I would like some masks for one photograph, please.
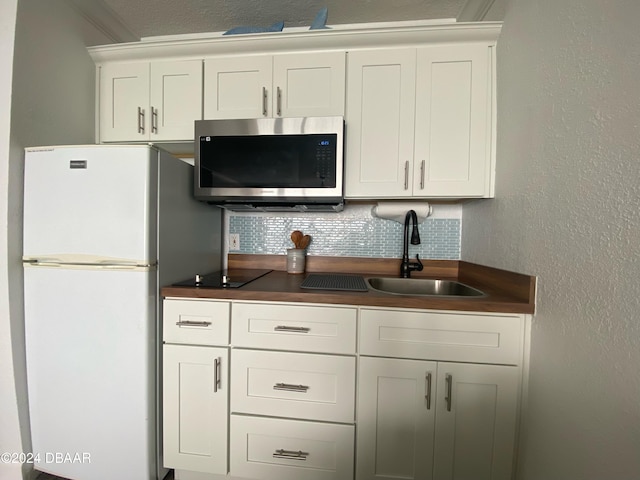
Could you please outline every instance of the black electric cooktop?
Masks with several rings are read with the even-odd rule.
[[[238,288],[254,280],[263,276],[273,270],[251,269],[228,269],[214,272],[202,275],[198,274],[191,278],[174,284],[171,286],[178,286],[196,288]]]

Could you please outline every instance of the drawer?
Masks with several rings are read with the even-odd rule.
[[[479,363],[490,363],[519,365],[522,360],[522,347],[524,331],[524,320],[521,315],[472,313],[455,313],[385,309],[369,309],[363,308],[361,312],[360,340],[359,351],[364,355]]]
[[[354,423],[355,389],[355,357],[247,350],[234,349],[232,353],[231,370],[231,410],[235,413],[242,413],[348,423]]]
[[[319,423],[291,420],[232,415],[230,434],[230,475],[240,477],[268,480],[352,480],[354,470],[354,426]]]
[[[283,304],[266,304],[234,302],[232,310],[232,345],[242,347],[315,352],[354,354],[356,346],[357,309],[352,307],[307,306]]]
[[[163,339],[165,343],[208,345],[229,345],[229,328],[230,302],[226,301],[196,300],[187,300],[165,299],[163,303]]]

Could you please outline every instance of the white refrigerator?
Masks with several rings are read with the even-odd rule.
[[[73,480],[154,479],[163,477],[160,416],[161,308],[159,288],[197,274],[221,269],[221,210],[193,199],[193,166],[149,145],[92,145],[28,148],[25,153],[24,196],[24,241],[23,248],[27,377],[31,434],[35,469]]]

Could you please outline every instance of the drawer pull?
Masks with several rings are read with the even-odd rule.
[[[273,454],[273,458],[284,458],[289,459],[306,461],[307,457],[309,454],[308,452],[298,451],[292,451],[281,449],[277,449]]]
[[[297,385],[282,383],[278,383],[273,386],[274,391],[275,390],[280,390],[298,392],[305,393],[309,390],[309,386],[303,385]]]
[[[209,326],[213,323],[212,322],[204,321],[199,321],[183,320],[185,321],[180,321],[176,322],[177,327],[178,326],[190,326],[205,327]]]
[[[274,327],[274,331],[282,331],[291,332],[302,333],[306,333],[310,332],[311,329],[308,327],[300,327],[290,326],[281,325]]]

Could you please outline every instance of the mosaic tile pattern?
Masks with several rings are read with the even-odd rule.
[[[274,213],[270,214],[228,213],[228,234],[240,234],[240,250],[230,250],[230,253],[259,254],[284,254],[287,248],[293,248],[289,233],[297,229],[313,238],[308,250],[308,255],[389,258],[401,258],[403,246],[403,225],[394,221],[373,217],[370,212],[370,208],[355,207],[336,214],[310,214]],[[425,259],[438,259],[459,260],[461,249],[461,220],[457,218],[433,218],[429,217],[419,225],[421,244],[416,246],[408,245],[411,258],[418,254]]]

